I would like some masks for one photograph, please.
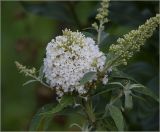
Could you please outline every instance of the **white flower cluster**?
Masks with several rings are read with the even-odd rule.
[[[60,97],[66,92],[69,92],[76,91],[81,95],[86,93],[88,89],[85,89],[84,85],[79,85],[79,80],[88,72],[95,71],[95,72],[103,70],[106,58],[102,52],[100,52],[98,47],[93,39],[89,37],[85,37],[82,33],[78,32],[73,32],[67,29],[65,29],[62,36],[58,36],[49,43],[48,44],[46,50],[46,57],[44,60],[44,68],[43,73],[44,71],[47,82],[52,88],[56,88],[57,95]],[[106,76],[103,80],[105,84],[107,80]]]

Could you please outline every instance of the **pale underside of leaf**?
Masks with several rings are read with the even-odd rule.
[[[118,85],[123,88],[124,88],[123,84],[119,82],[112,82],[107,84],[114,85]]]
[[[125,100],[125,108],[128,109],[132,109],[133,105],[132,96],[129,91],[128,93],[127,91],[125,92],[124,90]]]

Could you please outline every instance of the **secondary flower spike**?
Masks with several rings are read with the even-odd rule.
[[[44,69],[43,71],[45,75],[46,80],[50,87],[55,88],[58,96],[61,97],[64,93],[76,91],[77,92],[81,95],[86,93],[88,89],[83,85],[79,85],[79,81],[86,73],[91,72],[96,72],[101,71],[103,70],[106,59],[105,55],[101,52],[93,39],[89,37],[85,37],[81,32],[73,32],[67,29],[65,29],[62,36],[58,36],[49,43],[48,44],[46,50],[46,57],[44,60]],[[96,75],[91,81],[92,81],[97,79]]]
[[[129,33],[125,35],[121,38],[118,39],[116,44],[112,44],[109,49],[109,53],[113,55],[116,59],[117,60],[116,63],[119,64],[127,64],[127,60],[131,58],[134,54],[136,52],[140,50],[141,46],[143,46],[144,45],[146,40],[151,37],[153,33],[156,28],[160,23],[160,14],[157,14],[156,16],[149,19],[142,25],[136,30],[133,30],[129,32]]]

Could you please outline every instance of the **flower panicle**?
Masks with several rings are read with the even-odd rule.
[[[108,17],[107,19],[109,11],[108,9],[109,5],[109,1],[111,0],[104,0],[101,2],[101,6],[98,10],[97,8],[98,14],[96,15],[96,19],[100,21],[104,21],[105,23],[108,22]]]
[[[24,73],[26,77],[27,76],[31,76],[32,77],[36,75],[36,69],[34,67],[30,69],[29,69],[25,66],[21,64],[17,61],[15,61],[16,66],[20,72],[20,73]]]
[[[98,10],[97,8],[98,13],[95,18],[99,21],[99,23],[101,26],[101,28],[104,28],[103,25],[104,24],[108,22],[109,21],[108,16],[109,12],[108,7],[109,9],[109,4],[110,0],[102,0],[101,5],[101,6]],[[92,25],[92,27],[93,27],[98,31],[99,28],[96,22],[95,21]]]
[[[55,87],[57,95],[60,99],[65,93],[72,93],[73,91],[78,93],[80,95],[84,95],[88,93],[89,87],[86,87],[86,84],[84,84],[80,83],[80,81],[84,76],[86,74],[89,72],[93,72],[97,73],[103,70],[105,63],[106,58],[103,52],[101,52],[93,39],[89,37],[84,37],[86,36],[82,33],[78,31],[72,31],[69,29],[64,29],[66,30],[62,30],[63,34],[60,36],[55,37],[54,41],[49,42],[46,48],[46,56],[44,59],[44,66],[43,71],[45,79],[46,77],[46,81],[50,86],[51,87]],[[91,79],[90,82],[95,82],[97,79],[97,75]],[[105,85],[107,83],[106,79],[105,81]]]
[[[118,61],[117,62],[118,64],[122,64],[126,65],[127,64],[127,60],[131,58],[135,52],[139,51],[141,46],[143,46],[146,40],[151,37],[153,33],[156,28],[160,23],[160,14],[155,15],[157,16],[151,18],[146,21],[143,25],[139,26],[137,30],[133,30],[131,31],[127,34],[122,37],[124,38],[120,38],[118,39],[116,44],[112,44],[109,49],[109,53],[115,56]]]

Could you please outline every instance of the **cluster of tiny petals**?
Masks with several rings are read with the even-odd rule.
[[[48,44],[46,50],[46,57],[44,60],[44,68],[43,73],[44,71],[47,82],[50,86],[51,87],[56,88],[57,94],[60,98],[64,93],[69,92],[76,91],[81,95],[86,93],[88,89],[85,89],[84,85],[79,85],[79,80],[88,72],[95,71],[95,72],[103,70],[106,58],[102,52],[100,52],[98,47],[95,43],[95,42],[92,38],[86,37],[81,33],[77,31],[78,32],[73,32],[67,29],[65,29],[62,36],[58,36],[49,43]]]

